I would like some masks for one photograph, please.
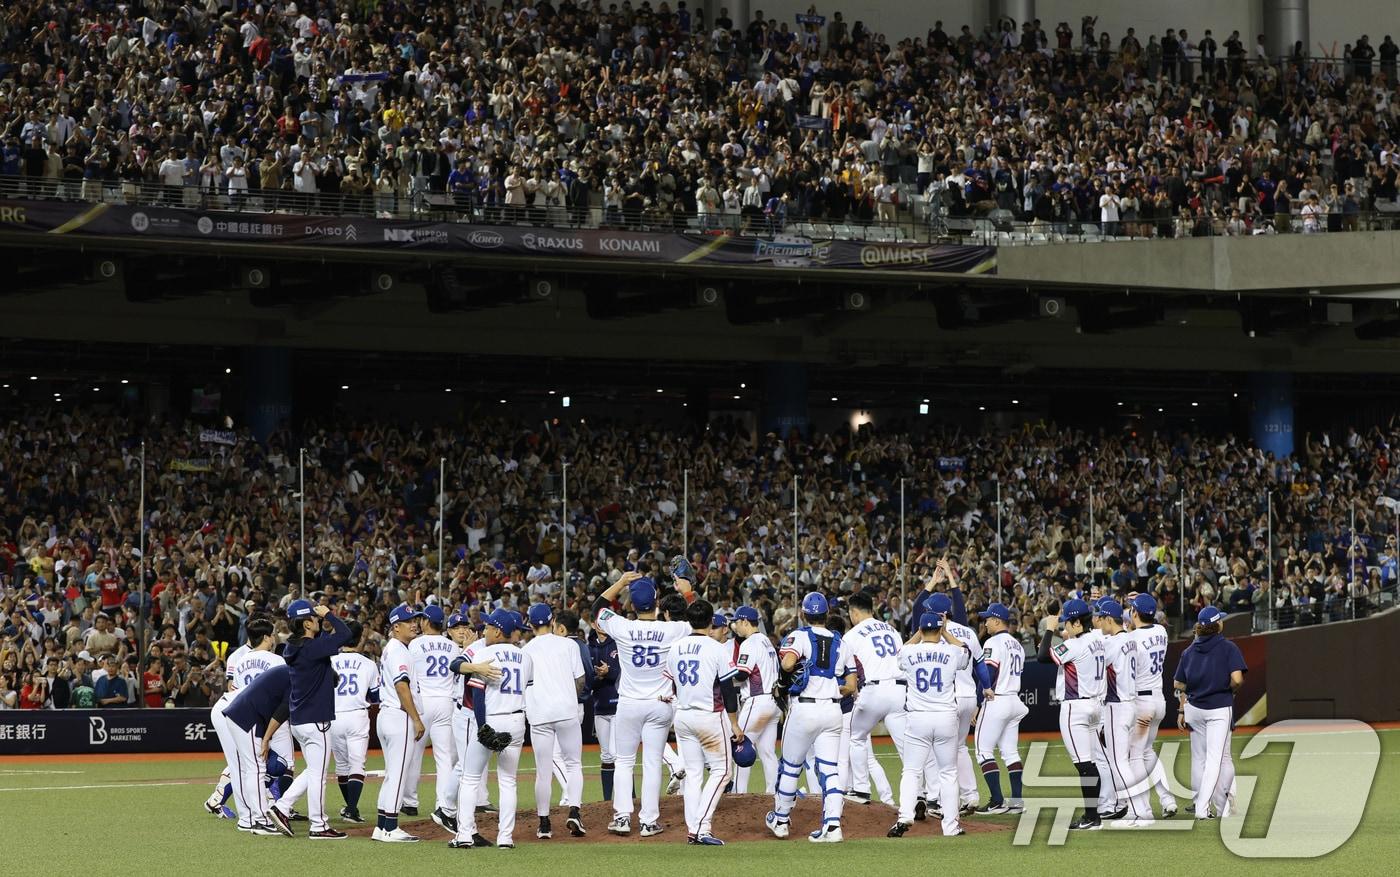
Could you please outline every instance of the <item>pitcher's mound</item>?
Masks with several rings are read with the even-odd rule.
[[[514,832],[515,844],[623,843],[686,842],[686,831],[682,797],[665,796],[661,802],[661,823],[665,829],[662,834],[644,839],[639,837],[640,822],[634,812],[631,835],[619,836],[608,833],[606,827],[612,818],[612,805],[607,802],[590,803],[581,808],[582,819],[588,834],[582,838],[573,838],[565,827],[567,811],[557,807],[551,812],[553,839],[536,839],[537,815],[533,812],[519,811]],[[726,841],[765,840],[780,842],[764,826],[764,816],[772,807],[772,797],[767,795],[725,795],[721,800],[713,821],[715,836]],[[896,819],[896,810],[881,804],[857,805],[846,803],[843,816],[843,834],[846,839],[883,838]],[[805,842],[808,833],[817,829],[821,821],[821,812],[814,799],[799,800],[791,816],[790,842]],[[426,841],[448,841],[452,836],[430,820],[401,820],[400,827]],[[1009,830],[1012,826],[1003,818],[966,817],[961,824],[968,834]],[[478,814],[477,831],[494,843],[497,837],[497,814]],[[940,823],[931,819],[916,823],[905,837],[941,836]],[[372,827],[346,827],[353,836],[369,836],[372,832]]]

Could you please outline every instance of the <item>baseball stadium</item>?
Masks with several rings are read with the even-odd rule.
[[[0,5],[0,837],[16,873],[171,873],[247,862],[350,873],[463,868],[510,874],[583,867],[596,873],[1022,871],[1037,874],[1121,873],[1124,867],[1198,872],[1391,874],[1400,822],[1400,702],[1392,685],[1400,609],[1400,5],[1390,0],[841,0],[835,7],[798,0],[11,0]]]

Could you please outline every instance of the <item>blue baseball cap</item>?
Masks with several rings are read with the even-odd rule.
[[[712,626],[718,628],[727,628],[729,624],[729,620],[723,613],[716,613],[713,617],[712,622]]]
[[[455,612],[446,619],[446,625],[447,629],[451,629],[460,626],[468,625],[470,623],[468,614]]]
[[[940,614],[946,614],[952,611],[953,605],[951,598],[947,594],[941,593],[935,593],[926,601],[925,606],[928,612]]]
[[[940,629],[943,625],[945,616],[943,614],[934,612],[926,612],[921,616],[919,626],[921,630],[935,630]]]
[[[760,623],[760,616],[758,612],[754,607],[745,605],[740,607],[735,611],[733,620],[744,620],[754,624]]]
[[[1141,614],[1151,616],[1155,615],[1157,608],[1157,602],[1150,594],[1144,593],[1139,593],[1130,602],[1132,607]]]
[[[810,592],[802,598],[801,605],[801,610],[804,615],[821,615],[826,614],[829,610],[829,605],[825,596],[819,592]]]
[[[445,623],[446,617],[442,608],[435,604],[426,606],[423,610],[421,614],[436,627],[442,628]]]
[[[517,611],[511,610],[507,610],[513,625],[513,631],[522,631],[526,629],[526,620],[524,616]]]
[[[1089,606],[1085,601],[1078,599],[1070,599],[1063,605],[1061,614],[1059,618],[1061,622],[1067,621],[1073,618],[1091,614],[1091,610]]]
[[[391,625],[397,623],[410,621],[423,615],[423,613],[406,603],[401,603],[390,612],[388,619]]]
[[[486,619],[486,625],[498,628],[504,635],[510,635],[515,629],[515,624],[510,611],[502,609],[497,609],[491,613]]]
[[[1115,600],[1108,598],[1102,598],[1098,603],[1094,611],[1096,615],[1111,618],[1117,621],[1121,622],[1123,617],[1123,607]]]
[[[1198,615],[1196,623],[1201,625],[1217,623],[1226,617],[1226,613],[1213,606],[1207,606],[1201,610]]]
[[[298,599],[289,604],[286,611],[287,617],[292,620],[308,618],[314,614],[314,605],[311,601],[304,599]]]
[[[1008,623],[1010,619],[1010,611],[1003,603],[995,602],[988,605],[981,615],[985,618],[995,618]]]
[[[632,582],[629,587],[629,595],[634,608],[640,611],[649,611],[656,606],[656,586],[654,580],[649,577],[643,577]]]
[[[539,627],[549,624],[553,618],[553,612],[549,605],[543,603],[539,603],[531,606],[528,611],[529,622],[532,627]]]

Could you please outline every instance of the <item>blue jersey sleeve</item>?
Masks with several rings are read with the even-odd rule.
[[[960,624],[968,626],[965,600],[964,596],[960,588],[952,587],[948,593],[952,603],[952,609],[951,616],[954,621]]]
[[[339,652],[340,648],[347,644],[351,636],[351,632],[347,625],[333,613],[328,613],[325,618],[329,620],[333,629],[331,633],[319,635],[312,639],[304,641],[300,652],[304,659],[309,661],[328,658]]]

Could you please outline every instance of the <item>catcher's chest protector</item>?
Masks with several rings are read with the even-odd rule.
[[[810,628],[802,628],[809,638],[811,647],[811,657],[808,662],[810,677],[833,678],[837,676],[836,669],[838,665],[841,642],[839,634],[830,631],[828,636],[821,636]]]

